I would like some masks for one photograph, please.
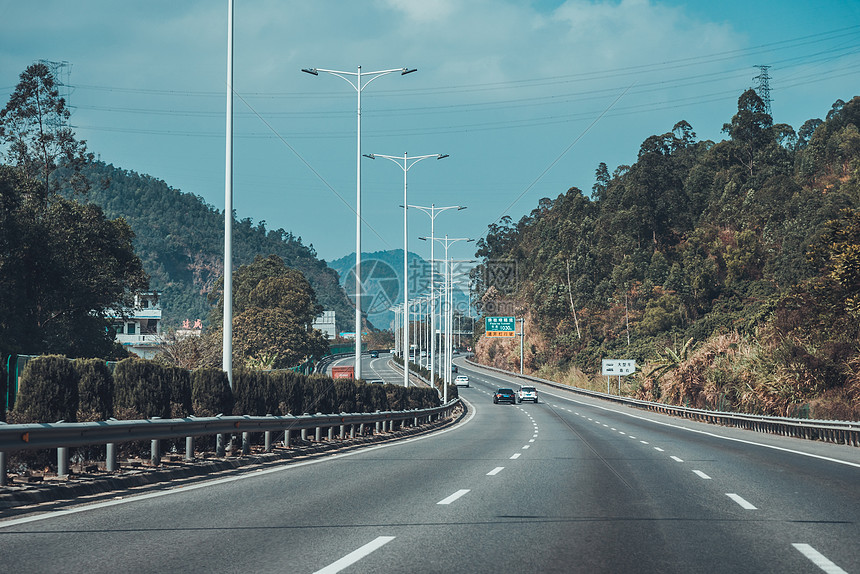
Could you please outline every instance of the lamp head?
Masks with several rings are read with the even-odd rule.
[[[303,72],[316,76],[318,76],[318,72],[316,68],[307,68],[300,70]]]
[[[370,159],[375,159],[375,158],[374,154],[363,154],[363,157],[366,157]]]
[[[402,75],[406,75],[414,72],[418,70],[416,69],[411,69],[403,68],[401,74]]]
[[[440,160],[449,157],[449,155],[447,154],[440,154],[437,156],[437,160]]]

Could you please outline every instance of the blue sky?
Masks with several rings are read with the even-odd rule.
[[[237,0],[235,11],[235,122],[234,207],[240,216],[294,232],[328,261],[355,250],[356,92],[338,77],[300,73],[306,67],[367,71],[401,67],[418,68],[418,73],[381,77],[362,92],[363,153],[398,155],[450,154],[444,161],[426,160],[409,171],[409,203],[468,206],[467,211],[444,213],[437,218],[436,235],[478,238],[504,214],[516,220],[533,209],[541,197],[555,197],[573,186],[589,192],[599,161],[611,168],[634,162],[640,143],[651,135],[666,133],[678,120],[688,120],[700,139],[722,139],[721,126],[733,116],[739,94],[755,84],[756,65],[769,65],[773,120],[798,128],[807,118],[824,117],[834,101],[854,97],[860,85],[860,1],[630,1],[370,0],[366,2]],[[224,124],[226,61],[226,0],[121,2],[104,0],[56,1],[0,0],[0,98],[4,105],[24,68],[38,59],[68,62],[69,101],[76,132],[104,162],[157,177],[222,209],[224,204]],[[402,248],[402,171],[390,162],[363,160],[363,251]],[[410,250],[429,257],[429,246],[414,239],[429,234],[429,218],[410,209]],[[451,248],[454,257],[471,258],[474,248],[464,243]]]

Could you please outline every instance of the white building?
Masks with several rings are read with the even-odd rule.
[[[116,341],[123,345],[125,349],[145,359],[153,359],[162,343],[161,330],[161,324],[162,312],[159,301],[159,292],[136,294],[134,308],[124,310],[123,317],[113,316],[113,325],[116,332]]]
[[[337,335],[335,319],[335,311],[325,311],[313,321],[312,327],[321,331],[325,335],[327,339],[334,339]]]

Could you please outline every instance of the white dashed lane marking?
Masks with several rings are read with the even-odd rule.
[[[461,489],[449,496],[438,502],[437,505],[449,505],[453,502],[460,498],[470,491],[469,489]]]
[[[726,493],[726,496],[735,502],[743,508],[747,510],[757,510],[757,508],[753,505],[738,495],[733,493]]]
[[[847,572],[820,553],[808,544],[802,543],[794,543],[791,545],[823,571],[829,574],[847,574]]]

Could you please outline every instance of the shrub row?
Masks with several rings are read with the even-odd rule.
[[[127,359],[118,363],[112,373],[103,360],[81,359],[70,361],[60,356],[44,356],[30,360],[24,369],[15,405],[9,416],[10,422],[97,421],[113,417],[117,419],[176,418],[225,414],[261,416],[312,413],[367,412],[433,407],[440,404],[435,389],[389,385],[371,385],[344,379],[335,380],[321,375],[305,375],[289,371],[235,371],[232,391],[225,373],[218,369],[200,369],[192,372],[140,359]]]

